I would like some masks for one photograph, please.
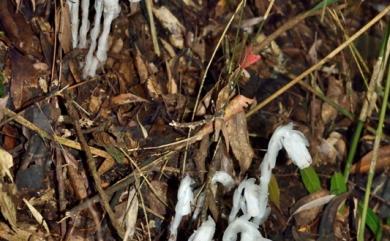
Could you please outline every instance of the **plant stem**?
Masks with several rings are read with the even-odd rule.
[[[390,67],[388,70],[386,82],[385,92],[382,105],[381,111],[380,113],[378,127],[376,131],[374,146],[373,155],[372,160],[370,166],[370,170],[368,174],[368,178],[366,187],[366,191],[364,195],[364,201],[363,206],[362,219],[359,228],[358,237],[358,241],[364,241],[364,231],[366,220],[367,215],[368,203],[370,197],[372,182],[374,178],[376,161],[377,161],[380,142],[382,136],[383,130],[383,124],[385,119],[387,106],[387,100],[389,99],[390,81]]]
[[[364,241],[364,235],[365,225],[370,195],[372,183],[375,172],[375,168],[378,157],[378,152],[380,145],[381,138],[383,131],[383,126],[386,113],[390,89],[390,68],[388,68],[388,72],[387,76],[384,96],[382,106],[380,112],[379,121],[376,133],[374,144],[373,153],[373,157],[370,166],[364,199],[363,209],[362,213],[362,217],[358,232],[358,241]],[[389,47],[389,38],[387,47]]]
[[[366,120],[361,120],[359,119],[355,130],[354,133],[351,144],[348,154],[344,171],[344,179],[346,184],[348,181],[349,176],[352,164],[352,162],[355,156],[357,148],[360,138],[363,128],[365,121]]]

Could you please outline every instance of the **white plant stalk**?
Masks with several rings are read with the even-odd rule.
[[[228,225],[223,235],[223,241],[237,241],[237,236],[240,232],[241,234],[241,241],[270,241],[269,239],[263,238],[261,234],[258,230],[256,225],[252,223],[245,219],[245,217],[241,217],[236,219]]]
[[[275,130],[269,142],[268,149],[265,155],[260,167],[261,171],[260,184],[260,198],[259,202],[260,206],[260,219],[263,223],[266,219],[267,213],[266,211],[268,202],[268,187],[272,174],[272,170],[275,166],[277,156],[280,150],[284,148],[291,159],[295,165],[296,165],[301,169],[308,167],[311,164],[312,160],[307,147],[309,144],[307,140],[303,134],[299,131],[293,129],[293,124],[289,122],[289,124],[279,127]]]
[[[79,23],[79,0],[67,0],[68,7],[69,7],[71,21],[71,25],[72,43],[72,48],[76,48],[78,43],[78,39]]]
[[[91,43],[86,59],[86,63],[84,69],[84,77],[91,76],[95,76],[97,68],[105,62],[107,58],[108,40],[109,33],[111,28],[112,21],[119,15],[120,11],[119,0],[96,0],[95,5],[96,12],[95,16],[94,27],[91,34]],[[103,11],[104,13],[103,29],[100,35],[96,52],[95,57],[93,54],[96,48],[96,42],[98,35],[100,32],[100,23]]]
[[[216,171],[213,177],[212,176],[211,184],[214,185],[217,183],[221,183],[227,190],[229,190],[234,187],[235,183],[234,180],[227,172],[223,171]]]
[[[81,4],[82,16],[81,25],[79,35],[79,48],[86,48],[87,46],[87,35],[90,26],[88,18],[89,14],[89,7],[90,3],[89,0],[82,0]],[[95,5],[96,7],[96,2]],[[71,1],[73,0],[69,0]],[[95,0],[97,1],[99,0]]]
[[[96,0],[95,3],[95,9],[94,26],[91,31],[91,41],[89,49],[87,54],[86,57],[85,65],[83,71],[83,76],[85,77],[89,76],[96,71],[97,67],[97,62],[95,67],[94,65],[93,67],[95,61],[93,60],[97,57],[94,57],[94,53],[96,48],[97,43],[97,39],[100,32],[100,22],[102,17],[103,9],[103,0]],[[80,45],[82,40],[81,37],[81,33],[80,35]]]
[[[197,219],[204,205],[205,199],[205,192],[201,192],[198,196],[197,200],[196,201],[196,206],[192,216],[192,219],[195,220]]]
[[[211,241],[214,235],[215,231],[216,225],[213,219],[209,216],[207,221],[203,222],[201,226],[192,234],[188,240],[189,241]]]
[[[104,0],[104,6],[103,10],[104,16],[103,29],[101,34],[99,38],[99,43],[98,48],[96,54],[97,59],[102,63],[106,62],[107,57],[108,41],[108,37],[110,32],[111,26],[113,20],[118,17],[121,10],[119,3],[119,0]]]
[[[187,176],[183,178],[180,184],[177,196],[178,201],[175,207],[175,216],[171,223],[170,228],[170,240],[176,240],[177,234],[177,230],[179,226],[183,216],[190,214],[191,210],[191,204],[193,201],[193,192],[191,186],[194,182],[188,175]]]

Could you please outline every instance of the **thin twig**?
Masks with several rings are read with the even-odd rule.
[[[79,122],[79,115],[74,107],[70,97],[68,97],[66,106],[69,114],[73,121],[75,129],[80,141],[82,147],[87,157],[87,163],[95,183],[95,187],[100,197],[105,210],[109,217],[112,225],[116,231],[119,236],[123,238],[124,233],[125,233],[122,227],[116,218],[114,213],[110,206],[108,197],[101,186],[101,181],[96,169],[96,165],[94,157],[92,155],[91,151],[83,134]]]

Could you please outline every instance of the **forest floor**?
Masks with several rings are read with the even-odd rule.
[[[179,240],[207,241],[262,240],[260,236],[273,240],[390,240],[390,131],[389,98],[390,6],[388,1],[288,0],[225,0],[119,1],[120,11],[110,15],[111,7],[119,0],[59,0],[0,0],[0,240]],[[258,205],[270,208],[270,214],[258,225],[256,218]],[[229,238],[227,232],[239,218],[247,220],[234,228],[234,235]],[[88,56],[98,60],[96,73],[88,63]],[[100,4],[103,8],[103,20],[95,20]],[[217,175],[222,173],[229,181],[215,181]],[[96,54],[91,38],[98,36]],[[200,235],[210,223],[213,231]],[[231,221],[229,216],[236,207],[239,211]],[[104,25],[110,27],[105,39]],[[306,144],[311,157],[301,153],[306,151]],[[174,232],[174,220],[179,223]],[[107,22],[113,16],[111,27]],[[255,227],[250,233],[248,226]]]

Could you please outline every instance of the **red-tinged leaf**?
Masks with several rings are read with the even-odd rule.
[[[251,46],[248,46],[245,51],[245,53],[244,57],[240,63],[240,67],[243,69],[244,69],[257,62],[261,59],[261,56],[259,55],[254,54]]]

